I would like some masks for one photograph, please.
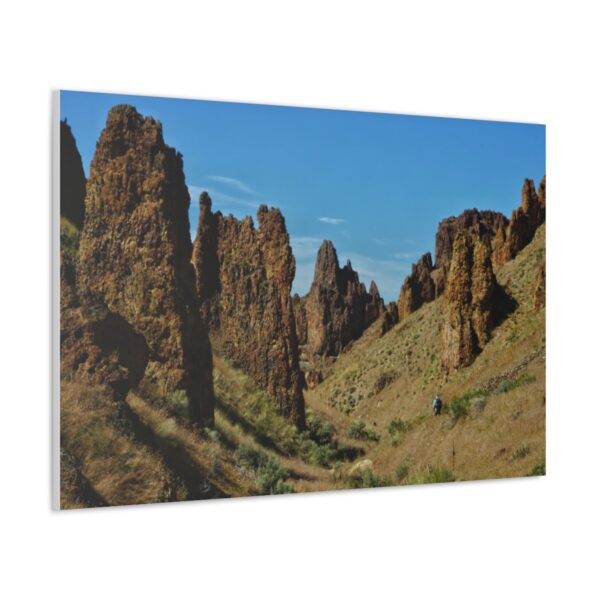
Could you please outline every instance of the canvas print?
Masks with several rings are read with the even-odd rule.
[[[545,129],[544,125],[62,91],[57,129],[58,191],[56,219],[60,221],[59,374],[57,469],[62,509],[481,480],[545,474]]]

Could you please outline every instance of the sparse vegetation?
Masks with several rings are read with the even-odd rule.
[[[522,459],[529,455],[530,451],[530,450],[529,446],[525,445],[517,447],[511,457],[515,460]]]
[[[350,487],[354,489],[363,488],[370,488],[385,487],[391,485],[389,481],[376,475],[371,468],[367,468],[358,470],[347,476],[346,480]]]
[[[538,463],[537,463],[531,470],[528,474],[528,476],[542,476],[546,474],[546,470],[545,461],[542,462]]]
[[[171,393],[167,396],[167,400],[169,408],[178,416],[186,418],[190,417],[189,416],[189,399],[187,394],[185,390],[180,389]]]
[[[348,434],[352,438],[362,440],[376,442],[380,440],[380,436],[375,430],[369,429],[364,421],[359,420],[353,422],[350,427]]]
[[[409,473],[409,468],[406,464],[401,464],[395,469],[395,473],[394,474],[396,483],[400,484],[401,483],[406,479]]]
[[[524,375],[512,380],[508,379],[504,379],[499,383],[494,392],[497,395],[505,393],[517,388],[517,387],[531,383],[535,381],[535,377],[528,375]]]
[[[451,471],[444,467],[428,466],[425,470],[417,474],[414,479],[409,482],[415,484],[443,483],[456,481],[456,478]]]
[[[290,493],[294,492],[294,487],[284,482],[290,475],[276,460],[264,452],[257,449],[249,445],[243,444],[235,451],[235,457],[241,468],[246,470],[253,474],[258,489],[260,494],[277,494]]]

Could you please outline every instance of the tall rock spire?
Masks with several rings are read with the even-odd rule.
[[[183,389],[188,395],[190,415],[196,421],[210,423],[213,419],[212,355],[207,333],[200,317],[196,293],[195,273],[191,261],[192,248],[189,231],[189,195],[185,182],[181,155],[164,142],[161,124],[150,117],[144,118],[132,106],[120,105],[111,109],[96,148],[90,171],[85,204],[86,218],[80,241],[77,281],[79,296],[83,303],[104,305],[110,312],[119,316],[144,338],[150,352],[144,377],[164,394]]]

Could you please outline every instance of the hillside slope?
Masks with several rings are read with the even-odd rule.
[[[441,368],[439,341],[440,313],[437,301],[424,305],[380,339],[375,325],[332,365],[324,382],[306,395],[307,406],[327,414],[339,431],[354,428],[356,436],[372,439],[366,454],[377,476],[402,483],[424,481],[431,472],[444,470],[444,478],[471,479],[520,476],[545,470],[545,307],[537,310],[534,305],[537,275],[545,259],[545,226],[541,226],[532,242],[514,259],[498,270],[498,280],[518,303],[518,307],[494,332],[491,340],[470,366],[446,375]],[[444,414],[436,418],[431,415],[431,401],[438,391],[445,403]]]

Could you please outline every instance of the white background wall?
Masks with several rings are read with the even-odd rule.
[[[598,183],[598,21],[591,2],[351,2],[202,2],[105,1],[4,3],[0,20],[2,91],[0,119],[1,187],[1,396],[0,593],[6,598],[103,598],[264,597],[293,598],[402,597],[472,598],[597,597],[598,519],[598,312],[597,291]],[[52,513],[50,509],[50,345],[49,340],[50,90],[67,88],[438,115],[546,122],[548,126],[548,477],[534,479],[148,507]]]

